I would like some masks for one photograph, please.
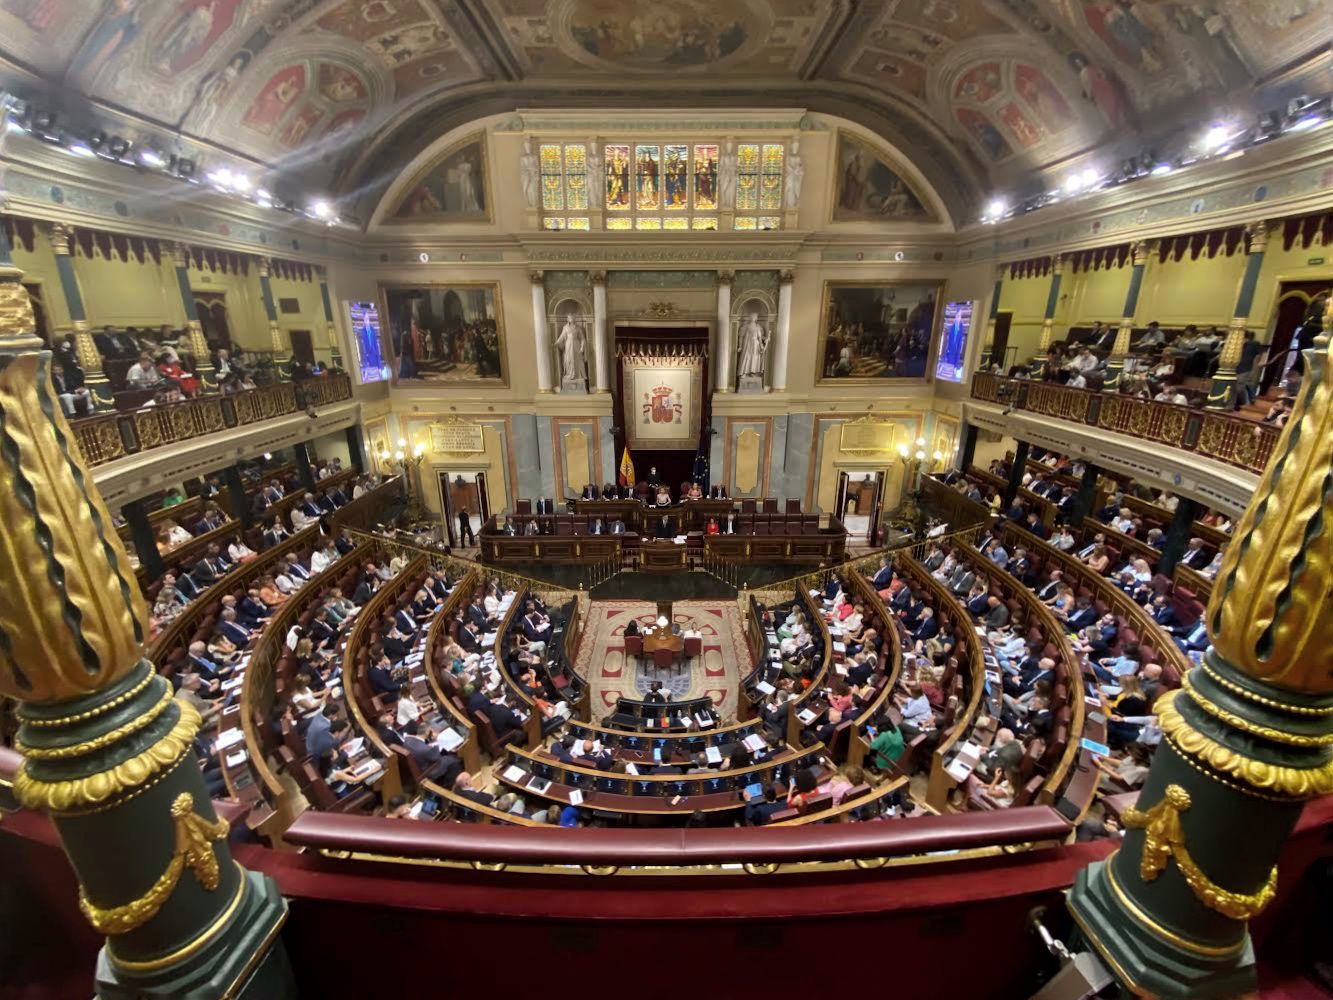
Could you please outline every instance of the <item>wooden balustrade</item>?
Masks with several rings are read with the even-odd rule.
[[[86,465],[94,467],[134,454],[232,428],[352,399],[351,382],[347,374],[335,373],[295,383],[277,383],[229,395],[213,395],[130,411],[100,414],[70,422],[75,439]]]
[[[1011,379],[988,373],[975,374],[970,395],[974,399],[1159,443],[1260,473],[1264,471],[1282,429],[1224,412],[1194,409],[1185,406],[1031,380]]]

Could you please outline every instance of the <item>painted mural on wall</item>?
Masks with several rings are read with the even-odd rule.
[[[824,283],[818,353],[820,380],[857,380],[925,377],[941,289],[940,283],[891,283],[869,281]]]
[[[888,220],[933,220],[933,214],[895,167],[883,155],[853,136],[840,132],[838,138],[837,172],[835,182],[833,221]]]
[[[730,58],[756,38],[759,22],[752,8],[741,0],[677,0],[670,4],[649,0],[572,0],[565,24],[572,40],[586,55],[617,67],[647,70],[702,67]]]
[[[406,193],[391,215],[394,220],[445,221],[485,221],[489,220],[485,146],[484,137],[479,135],[469,138],[448,152],[424,174],[410,185]]]
[[[389,332],[394,382],[419,381],[446,383],[492,382],[508,385],[499,285],[493,283],[454,283],[443,285],[382,285],[383,317]]]

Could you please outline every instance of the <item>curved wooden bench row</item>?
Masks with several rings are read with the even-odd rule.
[[[1020,581],[1007,572],[1000,569],[974,547],[961,547],[979,576],[985,575],[994,589],[998,586],[1001,592],[1015,595],[1028,613],[1029,627],[1034,623],[1047,642],[1043,651],[1047,656],[1053,651],[1057,667],[1065,680],[1066,700],[1062,706],[1052,702],[1051,708],[1054,719],[1051,738],[1042,762],[1050,768],[1041,786],[1041,796],[1044,801],[1053,801],[1068,780],[1070,770],[1079,755],[1079,741],[1085,735],[1086,711],[1082,673],[1066,632],[1047,607]],[[1058,748],[1059,758],[1051,760],[1052,747]]]
[[[886,779],[878,787],[863,786],[863,792],[853,787],[840,803],[827,809],[777,821],[771,821],[767,826],[777,828],[831,823],[843,823],[852,821],[852,814],[875,805],[881,800],[895,793],[908,788],[911,779],[905,775],[898,775]]]
[[[860,767],[869,751],[869,743],[865,735],[866,728],[879,714],[891,697],[901,678],[903,662],[901,637],[896,617],[887,608],[870,581],[858,570],[848,574],[852,590],[880,625],[879,633],[881,637],[880,682],[874,697],[848,726],[846,748],[846,763]],[[835,744],[840,744],[840,734],[835,730]]]
[[[286,636],[292,625],[319,600],[324,589],[339,580],[345,571],[371,559],[376,550],[375,544],[366,542],[361,544],[309,581],[297,594],[280,608],[263,631],[251,657],[242,688],[240,716],[250,763],[271,802],[279,802],[285,798],[286,790],[268,763],[269,743],[259,734],[269,732],[270,714],[278,694],[278,661],[286,650]]]
[[[970,733],[976,721],[984,695],[985,667],[981,646],[970,616],[963,604],[920,563],[905,554],[896,561],[917,591],[926,591],[938,617],[946,616],[956,625],[955,634],[960,650],[956,653],[966,693],[966,700],[932,753],[927,792],[927,802],[934,808],[941,810],[954,783],[946,770],[946,760],[955,746]],[[953,684],[952,679],[946,677],[946,693]]]
[[[186,648],[207,612],[223,595],[248,588],[249,583],[271,571],[281,557],[313,542],[318,536],[318,525],[314,525],[293,535],[279,545],[263,551],[251,563],[239,565],[201,593],[177,618],[162,630],[149,648],[148,656],[161,671],[174,650],[183,644]],[[336,527],[345,527],[365,523],[371,514],[383,504],[402,494],[402,479],[396,478],[384,483],[379,487],[339,508],[329,518]]]

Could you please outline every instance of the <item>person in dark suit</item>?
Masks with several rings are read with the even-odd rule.
[[[625,523],[619,518],[617,518],[612,521],[610,531],[611,534],[625,534]]]
[[[1180,649],[1187,653],[1193,651],[1206,651],[1209,645],[1205,621],[1201,617],[1194,627],[1186,634],[1173,636],[1173,640]]]
[[[248,645],[252,636],[251,630],[243,625],[238,621],[236,611],[230,607],[221,612],[218,630],[226,638],[238,647],[244,647]]]
[[[215,543],[209,545],[203,558],[191,569],[190,574],[195,580],[207,587],[217,581],[226,571],[221,559],[219,547]]]
[[[1151,616],[1156,623],[1168,630],[1177,623],[1176,615],[1166,595],[1158,594],[1153,597],[1149,610]]]
[[[605,530],[603,522],[601,518],[594,518],[591,523],[589,529],[589,533],[592,535],[601,535],[605,533]]]
[[[475,789],[472,777],[468,772],[464,771],[457,775],[453,785],[454,793],[483,805],[490,805],[493,800],[493,796]]]
[[[591,483],[587,483],[583,488],[580,499],[585,500],[595,500],[598,496],[597,488],[595,484]]]
[[[710,499],[726,499],[729,497],[725,486],[721,485],[713,485],[710,490],[709,495]]]
[[[468,621],[465,626],[458,632],[457,640],[460,646],[465,652],[470,653],[476,652],[479,647],[479,640],[475,625]]]
[[[604,484],[600,495],[604,499],[616,499],[620,496],[616,485],[609,482]]]
[[[969,613],[975,617],[979,617],[987,612],[989,604],[989,596],[988,592],[983,592],[969,599],[966,606]]]
[[[887,558],[880,559],[880,566],[872,580],[872,584],[875,590],[879,591],[885,589],[890,585],[893,575],[893,570]]]
[[[1028,513],[1024,526],[1026,530],[1040,538],[1046,540],[1049,536],[1049,531],[1042,522],[1037,512],[1033,511]]]
[[[410,613],[405,607],[397,611],[394,616],[394,623],[397,628],[409,642],[415,637],[417,624]]]
[[[470,522],[470,515],[468,510],[465,506],[457,512],[458,530],[458,544],[472,546],[477,544],[475,534]]]
[[[1067,617],[1066,624],[1071,631],[1076,631],[1093,624],[1097,619],[1096,610],[1087,597],[1077,598],[1075,610]]]
[[[786,802],[778,799],[776,786],[770,783],[764,787],[760,797],[751,799],[748,795],[744,815],[744,821],[747,826],[756,826],[765,825],[774,814],[782,811],[787,808]]]
[[[517,730],[522,730],[523,722],[511,708],[502,700],[489,702],[485,710],[497,737],[501,740],[508,733]]]
[[[386,746],[403,745],[403,737],[396,725],[396,715],[393,710],[381,712],[376,727],[377,733]]]
[[[934,609],[930,607],[923,607],[915,627],[911,632],[915,640],[924,641],[935,637],[939,632],[939,623],[934,614]]]
[[[652,466],[645,481],[649,487],[655,487],[662,482],[655,466]]]
[[[439,602],[445,601],[449,595],[449,590],[445,583],[440,579],[432,574],[427,576],[426,580],[423,586],[429,595]]]
[[[192,600],[198,596],[201,589],[192,577],[187,573],[181,573],[177,578],[175,586],[178,591],[186,601]]]
[[[363,572],[352,594],[352,602],[359,607],[363,606],[375,594],[375,575],[370,572]]]
[[[659,539],[670,539],[675,537],[675,530],[670,518],[664,514],[657,524],[655,530],[655,537]]]
[[[384,695],[396,695],[401,687],[401,677],[395,677],[389,656],[381,650],[381,654],[375,663],[370,666],[367,672],[367,678],[373,691],[377,694]]]
[[[425,778],[441,781],[446,784],[450,784],[462,769],[462,764],[458,757],[443,752],[434,745],[434,733],[428,728],[423,730],[419,722],[411,721],[404,727],[402,745],[409,751]]]
[[[1211,554],[1204,547],[1203,539],[1194,536],[1188,541],[1186,551],[1182,556],[1180,561],[1185,565],[1196,570],[1201,570],[1209,564],[1212,558]]]
[[[248,627],[252,628],[262,622],[266,622],[272,617],[272,611],[263,602],[257,589],[250,589],[237,606],[238,619],[243,619]]]

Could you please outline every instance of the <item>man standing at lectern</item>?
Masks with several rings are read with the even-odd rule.
[[[659,539],[671,539],[675,537],[675,532],[671,520],[668,516],[664,515],[659,520],[655,532],[655,537]]]

